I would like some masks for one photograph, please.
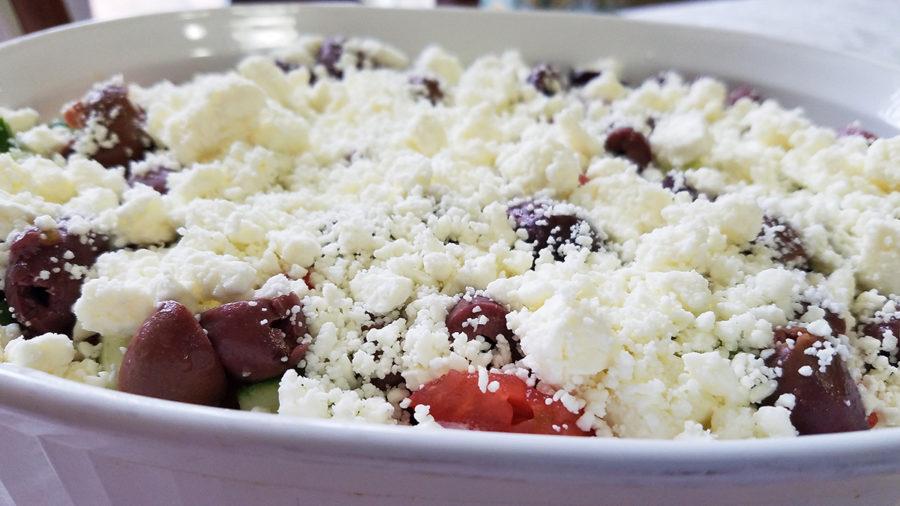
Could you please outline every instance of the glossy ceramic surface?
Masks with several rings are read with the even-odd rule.
[[[82,386],[37,372],[0,364],[0,504],[613,504],[895,504],[900,496],[900,429],[777,440],[721,442],[650,441],[527,436],[334,423],[190,406]],[[301,33],[342,34],[378,37],[413,54],[434,41],[469,59],[488,51],[518,48],[530,59],[574,63],[612,54],[624,62],[627,78],[636,80],[668,68],[755,84],[784,103],[804,106],[815,120],[838,127],[854,119],[883,134],[892,134],[900,124],[900,69],[847,56],[758,37],[592,16],[436,11],[394,11],[305,5],[262,7],[160,15],[65,29],[0,45],[0,105],[35,106],[50,115],[93,82],[116,73],[145,84],[165,78],[180,81],[202,71],[223,70],[243,55],[289,44]]]

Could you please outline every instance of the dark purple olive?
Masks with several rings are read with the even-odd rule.
[[[420,76],[413,76],[409,78],[409,83],[411,84],[414,96],[426,98],[434,105],[443,100],[444,95],[439,83],[436,79]]]
[[[788,223],[780,218],[766,214],[763,218],[762,229],[754,242],[765,246],[773,252],[773,259],[788,267],[806,270],[810,269],[809,259],[802,241],[797,231]]]
[[[867,323],[861,327],[860,333],[866,336],[874,338],[882,343],[888,333],[895,338],[900,339],[900,317],[892,315],[885,317],[879,318]],[[897,360],[900,359],[900,353],[894,355],[891,350],[881,350],[880,354],[888,357],[892,363],[897,363]]]
[[[126,350],[118,376],[119,390],[140,395],[195,404],[218,406],[225,397],[227,388],[227,381],[224,369],[209,340],[192,313],[178,302],[167,301],[160,304],[159,308],[145,320]]]
[[[371,378],[370,383],[380,390],[385,391],[401,386],[405,381],[400,373],[393,372],[387,374],[382,378]]]
[[[275,59],[274,62],[275,66],[279,68],[282,72],[286,74],[295,71],[305,66],[298,63],[288,61],[280,59]],[[309,85],[311,86],[315,84],[317,80],[317,76],[311,71],[309,73]]]
[[[565,245],[574,245],[581,248],[587,247],[592,251],[600,250],[601,242],[597,233],[588,221],[570,213],[558,213],[553,211],[554,203],[548,200],[528,200],[512,205],[508,209],[508,215],[512,220],[516,229],[523,229],[527,234],[527,242],[533,246],[535,259],[543,249],[550,247],[555,259],[562,260],[565,255]]]
[[[288,61],[280,59],[275,59],[274,64],[284,73],[288,73],[298,69],[301,67],[298,63]]]
[[[749,85],[743,84],[744,85],[739,85],[730,90],[726,99],[727,106],[732,106],[741,99],[746,98],[757,103],[762,102],[763,96],[756,89]]]
[[[847,326],[846,321],[837,314],[825,308],[825,314],[824,319],[829,325],[832,330],[833,335],[845,335],[847,330]]]
[[[293,367],[300,363],[305,357],[310,347],[310,343],[303,343],[305,344],[300,344],[293,348],[290,353],[288,363]],[[304,324],[305,322],[305,316],[304,318]]]
[[[579,88],[584,86],[594,79],[602,75],[602,71],[592,70],[572,70],[569,75],[569,82],[572,88]]]
[[[857,123],[851,123],[838,132],[839,137],[857,136],[862,137],[870,144],[879,138],[879,136],[869,131],[864,129]]]
[[[78,130],[75,136],[91,138],[98,144],[95,152],[86,154],[107,168],[127,164],[130,160],[140,160],[151,144],[151,139],[144,130],[144,112],[129,100],[126,87],[119,84],[108,84],[100,88],[90,90],[81,101],[75,103],[64,112],[64,119],[71,128]]]
[[[468,298],[462,297],[449,311],[445,321],[450,334],[463,333],[471,340],[480,335],[487,341],[491,343],[497,343],[497,336],[501,335],[509,339],[514,335],[507,327],[506,318],[508,312],[505,307],[492,299],[484,296],[473,296]]]
[[[152,188],[161,194],[166,194],[168,191],[167,179],[172,170],[164,167],[156,167],[140,175],[130,174],[128,178],[128,183],[132,186],[139,183],[148,186]]]
[[[865,430],[869,428],[860,394],[857,386],[839,355],[835,354],[830,364],[821,372],[818,357],[804,353],[817,342],[824,342],[821,338],[813,335],[801,327],[780,327],[775,330],[775,353],[766,360],[767,367],[782,368],[776,391],[763,403],[772,404],[783,394],[794,394],[795,405],[791,412],[791,420],[800,435],[842,432]]]
[[[679,172],[671,172],[666,175],[662,182],[662,186],[668,189],[674,193],[686,192],[691,196],[692,200],[696,200],[701,193],[687,181],[683,173]]]
[[[832,331],[833,336],[846,335],[847,325],[843,318],[838,314],[826,308],[819,306],[823,309],[824,313],[823,319],[828,323]],[[812,304],[805,302],[801,302],[801,310],[794,316],[799,317],[804,315],[809,309]]]
[[[643,170],[649,164],[652,159],[652,154],[650,144],[643,134],[629,127],[620,127],[611,131],[607,137],[604,146],[605,150],[615,156],[628,158],[637,166],[639,172]]]
[[[326,70],[330,76],[339,79],[343,78],[343,72],[339,66],[340,61],[342,57],[344,49],[344,39],[335,37],[330,37],[325,39],[316,54],[316,63],[322,65]]]
[[[242,382],[256,382],[279,376],[303,359],[306,349],[300,342],[306,333],[306,323],[299,297],[293,293],[269,299],[259,299],[230,303],[202,312],[199,323],[206,331],[228,374]]]
[[[540,92],[546,96],[551,96],[564,90],[564,84],[560,72],[554,67],[545,63],[541,63],[534,67],[527,78],[527,82]]]
[[[93,234],[76,235],[61,227],[55,230],[43,231],[37,228],[29,228],[17,237],[10,246],[9,261],[6,271],[4,290],[7,300],[16,319],[23,327],[24,333],[29,336],[50,332],[70,334],[75,322],[72,306],[79,296],[85,272],[108,247],[107,238]]]
[[[666,70],[658,72],[649,78],[655,82],[661,87],[666,85],[676,74],[671,70]]]
[[[384,318],[385,317],[366,312],[372,322],[362,325],[361,329],[363,332],[367,332],[370,330],[383,328],[390,323],[390,320]]]
[[[338,79],[342,79],[344,74],[344,68],[349,65],[359,70],[379,68],[382,64],[372,55],[360,50],[348,50],[345,38],[336,36],[326,38],[318,49],[315,59],[316,63],[324,67],[328,74],[332,77]],[[315,83],[315,79],[311,79],[311,84]]]

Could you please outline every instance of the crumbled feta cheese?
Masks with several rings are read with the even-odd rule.
[[[19,132],[23,132],[32,128],[36,125],[39,119],[39,113],[32,108],[10,109],[0,106],[0,116],[10,127],[14,133]]]
[[[374,268],[358,273],[350,282],[350,290],[354,297],[358,300],[371,312],[377,314],[385,314],[395,309],[405,302],[411,295],[414,287],[413,282],[409,279],[382,268]]]
[[[27,340],[23,337],[18,337],[7,343],[4,349],[4,354],[6,361],[19,366],[32,368],[57,375],[62,375],[75,357],[75,352],[72,341],[68,336],[52,333],[46,333]]]
[[[584,85],[547,96],[527,81],[531,68],[516,51],[483,56],[465,67],[458,57],[435,45],[424,50],[408,70],[406,55],[374,40],[346,39],[336,78],[315,58],[323,38],[308,36],[273,56],[249,56],[231,72],[202,75],[187,83],[130,87],[128,96],[146,111],[146,131],[154,140],[153,152],[125,167],[107,168],[84,156],[115,145],[119,134],[90,118],[73,157],[57,156],[72,136],[66,128],[39,124],[36,111],[0,109],[24,152],[0,154],[0,278],[9,262],[9,245],[25,227],[107,235],[114,247],[91,266],[73,266],[74,252],[66,251],[31,275],[44,282],[62,269],[84,282],[74,307],[76,352],[69,337],[49,333],[25,341],[17,324],[0,327],[1,359],[95,385],[114,385],[120,352],[160,301],[176,299],[195,314],[228,302],[296,293],[303,301],[289,311],[307,319],[306,352],[299,369],[288,369],[279,385],[280,414],[439,427],[427,405],[408,413],[411,392],[451,370],[475,372],[484,396],[501,392],[492,372],[514,374],[578,416],[577,428],[603,436],[702,439],[794,436],[790,412],[801,405],[792,393],[770,399],[783,375],[827,373],[839,359],[858,383],[867,412],[878,412],[879,426],[900,426],[900,386],[896,365],[898,337],[883,324],[898,314],[900,254],[900,137],[869,142],[857,136],[839,138],[772,100],[727,105],[725,84],[710,78],[687,80],[672,71],[630,87],[613,59],[582,62],[576,68],[600,73]],[[561,259],[535,253],[528,227],[512,226],[507,203],[535,196],[556,199],[553,210],[589,222],[598,237],[595,245],[581,225],[572,241],[581,246]],[[504,305],[510,336],[469,337],[448,331],[448,311],[464,294],[481,293]],[[771,363],[780,326],[798,325],[822,339],[805,351],[816,363],[791,372]],[[645,168],[603,147],[609,131],[628,125],[649,139],[653,160]],[[780,262],[787,223],[795,231],[810,271]],[[168,193],[128,181],[163,169]],[[491,312],[478,307],[462,328],[488,326]],[[433,79],[440,97],[423,97],[411,80]],[[255,321],[267,327],[277,316],[267,314]],[[100,333],[101,346],[85,340]]]
[[[535,312],[524,310],[510,315],[511,328],[520,336],[522,347],[526,354],[525,363],[544,379],[552,384],[561,385],[582,383],[584,379],[604,370],[616,352],[619,345],[608,320],[596,300],[577,300],[574,293],[560,292],[549,299]]]

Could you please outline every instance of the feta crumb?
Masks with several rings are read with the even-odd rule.
[[[23,337],[18,337],[7,343],[4,349],[4,355],[7,361],[18,366],[31,368],[61,376],[75,357],[75,349],[70,338],[62,334],[46,333],[27,340]]]

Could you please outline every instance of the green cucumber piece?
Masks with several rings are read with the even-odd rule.
[[[8,325],[15,322],[7,302],[4,292],[0,291],[0,325]]]
[[[278,396],[278,389],[281,378],[275,378],[263,382],[247,385],[240,388],[237,393],[238,401],[241,410],[250,411],[250,410],[263,411],[271,413],[277,413],[279,405]]]
[[[130,337],[113,337],[103,336],[101,339],[102,346],[99,360],[103,370],[108,371],[119,368],[121,364],[124,354],[122,348],[127,346],[128,342],[130,341]]]
[[[68,130],[72,130],[72,129],[64,120],[60,119],[56,119],[51,121],[47,124],[48,127],[53,128],[64,128]]]
[[[10,151],[15,145],[15,136],[11,128],[3,118],[0,118],[0,153],[4,153]]]

